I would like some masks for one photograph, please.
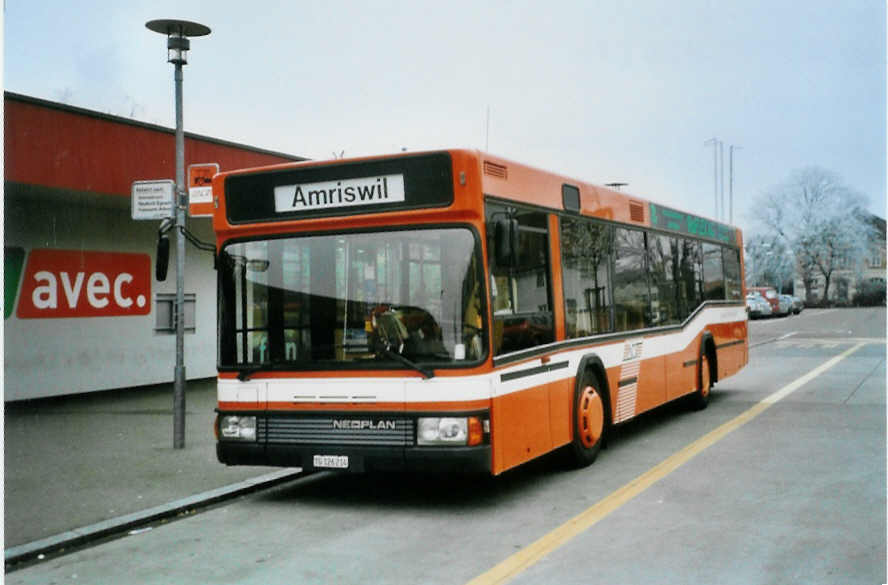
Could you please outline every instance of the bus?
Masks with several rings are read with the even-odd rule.
[[[218,276],[218,401],[215,427],[218,461],[228,465],[260,465],[348,471],[431,470],[498,474],[556,450],[577,467],[593,463],[611,428],[672,400],[683,399],[696,409],[707,406],[713,384],[743,368],[749,358],[740,229],[611,190],[476,151],[448,150],[270,166],[216,174],[212,183]]]

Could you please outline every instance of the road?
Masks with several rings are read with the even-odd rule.
[[[202,513],[8,573],[6,583],[364,583],[669,584],[886,583],[886,544],[885,309],[812,310],[795,317],[750,322],[751,360],[745,371],[718,384],[708,409],[695,413],[671,404],[619,428],[595,464],[579,471],[565,471],[547,458],[495,478],[394,475],[363,476],[318,474],[206,510]]]

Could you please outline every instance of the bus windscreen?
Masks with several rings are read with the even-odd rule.
[[[231,243],[223,249],[220,259],[220,367],[232,369],[339,369],[350,366],[366,369],[401,367],[410,364],[463,365],[482,360],[486,351],[480,247],[472,231],[462,227],[274,238]]]

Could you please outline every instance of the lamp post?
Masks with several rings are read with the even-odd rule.
[[[734,178],[733,165],[734,151],[743,148],[740,146],[734,145],[730,145],[729,150],[729,212],[728,223],[733,224],[733,186]]]
[[[173,63],[175,67],[175,98],[176,120],[175,149],[176,171],[176,189],[173,224],[177,232],[176,263],[176,294],[175,313],[176,335],[176,360],[174,372],[174,430],[173,447],[178,450],[185,447],[185,391],[184,340],[184,316],[185,212],[187,201],[185,186],[184,141],[182,102],[183,65],[187,64],[187,53],[190,47],[189,37],[205,36],[211,32],[210,28],[198,23],[182,20],[160,19],[147,22],[146,27],[150,30],[167,36],[168,62]]]
[[[714,207],[715,215],[715,219],[719,220],[719,167],[718,160],[721,141],[716,138],[718,137],[714,137],[704,142],[704,146],[713,145],[713,159],[714,181],[714,199],[715,203]]]

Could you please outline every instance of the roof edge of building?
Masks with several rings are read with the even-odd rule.
[[[4,100],[11,100],[84,116],[146,129],[169,134],[175,134],[175,129],[159,125],[110,114],[103,113],[93,110],[8,91],[4,91]],[[295,162],[311,160],[305,157],[280,152],[189,132],[184,132],[187,138],[211,143],[289,159]]]

